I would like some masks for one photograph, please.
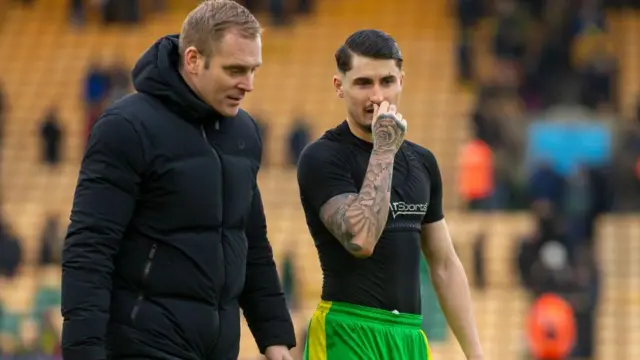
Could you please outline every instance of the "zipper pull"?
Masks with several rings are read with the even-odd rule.
[[[155,256],[157,249],[157,245],[158,244],[154,243],[151,248],[149,253],[148,258],[149,260],[153,260]]]
[[[214,126],[215,130],[219,130],[220,126],[219,125],[219,120],[217,120],[216,119],[215,124]]]

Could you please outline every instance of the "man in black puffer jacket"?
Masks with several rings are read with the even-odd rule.
[[[261,62],[260,25],[247,10],[231,0],[211,0],[203,3],[187,17],[180,36],[169,36],[159,39],[140,59],[133,70],[134,86],[138,92],[111,105],[94,126],[81,166],[63,257],[62,291],[63,335],[63,355],[65,360],[138,359],[177,360],[236,360],[239,352],[241,307],[260,350],[270,360],[290,360],[289,349],[295,345],[294,331],[279,282],[271,248],[266,235],[266,224],[257,178],[262,151],[262,141],[255,121],[238,107],[243,96],[252,90],[254,73]]]

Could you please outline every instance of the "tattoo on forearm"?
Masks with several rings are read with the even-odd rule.
[[[340,242],[349,252],[356,252],[362,249],[360,245],[352,242],[354,237],[352,233],[348,228],[348,224],[346,220],[347,209],[357,200],[358,194],[343,194],[335,197],[328,202],[323,209],[322,219],[328,229]]]
[[[363,184],[359,194],[345,194],[334,197],[322,208],[321,215],[324,224],[349,252],[357,252],[361,250],[362,246],[353,242],[355,236],[359,235],[368,242],[365,246],[375,246],[386,224],[388,215],[392,175],[395,151],[374,151],[371,156]]]

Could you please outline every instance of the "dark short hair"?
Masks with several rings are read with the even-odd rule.
[[[368,29],[358,31],[350,35],[342,46],[336,51],[335,56],[337,68],[342,73],[346,73],[352,69],[352,60],[354,54],[369,58],[383,60],[394,60],[398,69],[402,68],[403,59],[399,48],[395,40],[390,35],[378,30]]]

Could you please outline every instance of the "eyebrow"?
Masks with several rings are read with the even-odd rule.
[[[353,79],[353,82],[365,82],[363,81],[372,82],[373,80],[373,79],[369,77],[358,77]],[[384,76],[380,79],[383,80],[391,80],[396,78],[396,76],[392,74],[391,74]]]
[[[372,79],[367,77],[358,77],[353,79],[353,82],[357,82],[372,81]]]
[[[223,69],[226,70],[243,70],[256,68],[260,66],[261,64],[262,63],[255,65],[252,66],[250,65],[234,64],[228,65],[223,66]]]

